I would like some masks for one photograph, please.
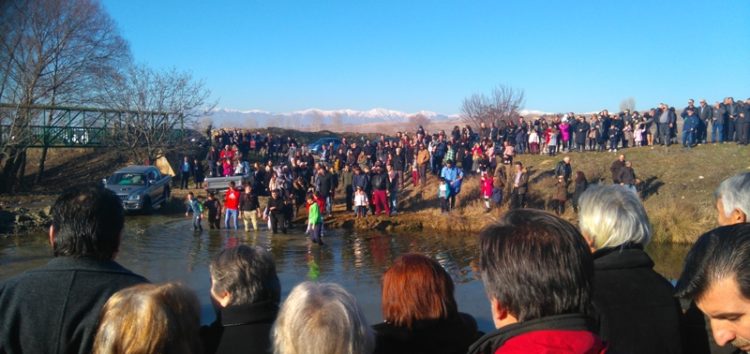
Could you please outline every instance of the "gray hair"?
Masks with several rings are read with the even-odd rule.
[[[734,210],[738,210],[742,212],[747,216],[750,217],[750,172],[744,172],[723,180],[715,192],[716,200],[721,199],[723,207],[725,212],[725,216],[729,217]]]
[[[326,354],[330,353],[347,354],[371,354],[374,349],[374,335],[354,297],[340,286],[333,283],[323,283],[303,282],[294,288],[282,306],[280,310],[273,329],[274,354]]]
[[[579,198],[579,226],[583,234],[591,240],[594,248],[598,249],[618,247],[627,243],[633,243],[645,246],[651,241],[651,225],[644,207],[636,194],[619,185],[612,185],[608,186],[590,186]]]
[[[277,274],[274,260],[270,253],[259,247],[251,247],[244,245],[226,249],[220,252],[212,261],[210,267],[210,273],[212,280],[212,289],[217,293],[226,291],[231,295],[229,305],[242,305],[256,303],[262,301],[270,301],[278,303],[280,299],[281,286]]]

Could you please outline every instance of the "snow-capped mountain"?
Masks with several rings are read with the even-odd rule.
[[[441,121],[457,119],[459,115],[447,115],[429,111],[421,111],[409,113],[381,108],[376,108],[365,111],[348,109],[332,110],[324,110],[315,108],[283,113],[278,113],[259,110],[239,110],[223,108],[215,109],[210,118],[216,127],[246,127],[250,128],[271,126],[286,127],[300,127],[351,125],[356,125],[374,123],[400,123],[407,122],[411,116],[422,115],[433,121]]]

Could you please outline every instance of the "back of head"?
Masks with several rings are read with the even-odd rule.
[[[715,193],[716,200],[721,200],[726,218],[729,217],[734,210],[738,210],[744,214],[746,219],[750,218],[750,172],[744,172],[731,177],[721,182]]]
[[[428,257],[418,254],[406,254],[396,259],[393,265],[383,274],[382,295],[382,311],[384,320],[397,326],[403,326],[411,328],[415,321],[431,319],[443,319],[451,317],[457,314],[457,307],[454,297],[454,285],[450,276],[439,263]]]
[[[228,248],[220,252],[212,261],[210,267],[212,282],[212,288],[215,293],[221,293],[225,291],[231,295],[229,305],[241,305],[257,303],[263,301],[270,301],[278,304],[280,300],[281,286],[276,271],[275,263],[270,253],[259,247],[251,247],[244,245]]]
[[[158,284],[143,284],[124,289],[114,294],[103,307],[98,331],[94,341],[93,354],[126,354],[137,353],[188,354],[201,352],[199,337],[199,306],[197,298],[191,290],[179,284],[173,283]]]
[[[597,186],[586,189],[579,199],[579,226],[583,234],[591,240],[594,248],[599,249],[618,247],[630,243],[645,246],[651,241],[651,225],[644,207],[636,194],[620,185]]]
[[[733,278],[737,281],[741,293],[746,299],[750,299],[750,223],[740,224],[720,227],[703,234],[693,246],[686,257],[683,271],[677,283],[676,290],[676,296],[697,301],[710,289],[712,285],[724,279]]]
[[[73,188],[65,191],[60,195],[51,209],[52,219],[52,228],[54,236],[53,250],[55,256],[84,257],[91,257],[104,260],[112,259],[119,248],[121,234],[124,224],[124,212],[121,200],[111,191],[99,185],[91,185]]]
[[[337,284],[325,283],[303,282],[294,288],[282,306],[274,326],[273,334],[274,344],[274,353],[279,354],[327,354],[331,353],[344,354],[370,354],[374,348],[374,341],[372,332],[362,312],[353,296]]]
[[[522,322],[560,314],[588,313],[591,299],[591,282],[593,274],[593,261],[589,250],[583,238],[573,225],[564,220],[542,211],[529,209],[517,209],[507,212],[498,223],[486,227],[480,234],[480,270],[482,279],[489,296],[496,299],[506,307],[512,315]]]

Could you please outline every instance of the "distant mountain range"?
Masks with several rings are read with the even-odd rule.
[[[411,113],[379,108],[363,111],[348,109],[333,110],[309,109],[291,112],[280,113],[257,110],[248,110],[244,111],[224,108],[220,108],[213,111],[210,117],[216,127],[244,127],[251,128],[272,126],[287,127],[301,127],[344,125],[356,125],[374,123],[385,123],[389,122],[398,123],[407,122],[410,116],[421,114],[434,121],[442,121],[458,119],[459,115],[448,115],[427,111],[422,111]]]
[[[377,123],[403,123],[408,121],[410,116],[422,115],[435,122],[446,122],[459,120],[460,115],[456,114],[449,115],[428,111],[422,111],[410,113],[387,109],[379,108],[363,111],[349,109],[329,110],[323,110],[314,108],[284,113],[279,113],[260,110],[239,110],[224,108],[220,108],[213,111],[210,117],[215,127],[259,128],[268,126],[302,128],[314,127],[313,128],[333,127],[345,125],[359,125]],[[547,112],[531,110],[521,110],[522,115],[541,115]]]

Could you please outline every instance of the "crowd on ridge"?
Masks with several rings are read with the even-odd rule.
[[[386,353],[710,353],[705,319],[709,321],[716,345],[734,345],[739,353],[750,350],[750,222],[750,172],[726,178],[715,191],[718,227],[701,235],[686,257],[682,273],[675,286],[653,270],[654,263],[644,249],[651,239],[651,224],[639,197],[621,185],[594,186],[580,195],[578,227],[544,210],[513,209],[479,233],[478,271],[491,307],[487,310],[497,330],[481,334],[473,317],[459,311],[451,278],[438,262],[418,253],[400,255],[383,275],[381,304],[384,322],[371,326],[352,294],[338,284],[306,281],[296,285],[285,299],[281,299],[281,288],[272,255],[262,248],[239,245],[220,250],[209,266],[210,297],[219,315],[213,324],[201,327],[197,296],[183,285],[175,283],[152,284],[115,262],[124,226],[124,208],[115,194],[99,185],[76,187],[62,193],[53,206],[49,236],[54,258],[47,264],[0,283],[0,353],[236,353],[241,352],[370,354]],[[678,299],[690,304],[684,310]]]
[[[223,217],[225,227],[237,227],[239,217],[244,220],[246,231],[251,226],[257,230],[257,219],[268,220],[269,229],[285,231],[302,206],[309,207],[308,196],[310,192],[323,215],[331,215],[335,195],[344,196],[346,211],[361,217],[368,215],[393,214],[399,212],[404,188],[408,185],[422,188],[431,174],[440,180],[436,191],[442,211],[447,212],[454,208],[465,175],[476,174],[481,176],[480,193],[487,211],[506,202],[513,208],[525,207],[528,178],[525,167],[513,159],[522,154],[550,154],[591,151],[615,151],[639,146],[668,145],[678,142],[678,128],[682,127],[681,138],[684,148],[690,148],[698,144],[733,142],[743,145],[747,143],[750,126],[750,102],[735,101],[729,97],[710,106],[703,98],[697,107],[692,99],[679,113],[682,121],[678,124],[678,111],[665,104],[645,112],[627,110],[612,115],[606,110],[589,116],[570,113],[543,117],[533,120],[501,121],[481,125],[476,131],[469,126],[428,134],[421,126],[413,133],[398,132],[393,138],[382,135],[377,140],[342,138],[340,143],[332,143],[312,149],[291,137],[240,130],[218,130],[211,132],[211,147],[203,160],[186,156],[177,168],[181,187],[187,188],[192,177],[196,188],[203,188],[204,177],[243,176],[243,185],[233,186],[252,195],[243,203],[235,203],[239,197],[233,193],[224,198],[225,206],[222,210],[218,196],[207,196],[210,225],[218,228]],[[555,171],[556,184],[552,199],[547,202],[548,209],[562,214],[569,199],[576,210],[576,200],[589,184],[580,170],[573,177],[569,157],[565,156],[565,169]],[[621,157],[612,166],[612,181],[636,191],[637,180],[631,163]],[[261,207],[255,200],[257,196],[271,196],[275,190],[277,194],[272,200],[278,205]]]

